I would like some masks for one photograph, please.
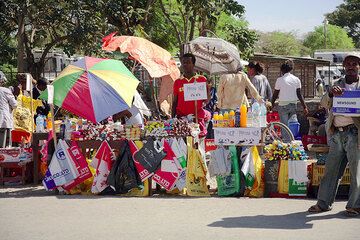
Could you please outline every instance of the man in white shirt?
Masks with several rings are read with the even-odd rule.
[[[332,88],[322,98],[321,103],[324,107],[329,109],[329,116],[327,120],[327,135],[331,138],[328,142],[330,147],[327,159],[325,165],[325,173],[320,185],[318,193],[318,199],[317,204],[309,208],[309,212],[317,213],[330,210],[334,202],[338,186],[347,164],[349,165],[350,173],[350,189],[348,201],[346,207],[346,212],[348,216],[360,216],[360,138],[358,133],[360,126],[360,117],[352,117],[340,115],[334,115],[332,109],[334,96],[341,96],[345,90],[347,91],[360,90],[360,80],[359,76],[360,68],[360,54],[353,53],[345,57],[343,64],[345,71],[345,77],[336,82]]]
[[[296,118],[297,99],[301,102],[304,110],[304,114],[307,115],[308,113],[308,109],[306,105],[303,97],[301,93],[301,83],[300,79],[292,74],[291,73],[294,65],[292,61],[288,59],[281,67],[281,71],[283,76],[277,79],[275,86],[275,90],[273,94],[272,100],[271,102],[273,107],[277,98],[279,98],[278,106],[279,117],[280,115],[280,121],[286,125],[288,125],[288,120],[292,118]]]

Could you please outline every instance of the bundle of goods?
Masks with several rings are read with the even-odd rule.
[[[307,160],[308,158],[307,154],[306,154],[301,142],[295,141],[294,141],[290,143],[284,143],[276,140],[271,144],[265,146],[265,158],[268,160]]]
[[[196,131],[196,126],[194,123],[190,123],[187,119],[183,118],[179,119],[175,118],[165,121],[150,121],[146,123],[145,129],[146,131],[145,136],[163,137],[172,136],[190,136],[195,129]]]

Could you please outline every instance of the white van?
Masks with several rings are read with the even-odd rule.
[[[320,78],[324,77],[324,79],[325,85],[329,85],[329,79],[331,80],[331,84],[332,83],[338,79],[342,76],[340,69],[342,69],[342,67],[331,66],[330,68],[327,66],[323,66],[325,67],[317,67],[317,76],[322,77]]]

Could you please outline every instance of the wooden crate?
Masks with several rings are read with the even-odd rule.
[[[312,166],[312,173],[311,180],[312,186],[319,186],[322,178],[324,175],[325,169],[325,165],[318,165],[315,163],[313,163]],[[343,176],[340,183],[342,185],[350,185],[350,171],[348,165],[346,168]]]

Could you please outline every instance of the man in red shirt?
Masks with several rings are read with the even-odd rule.
[[[207,100],[197,100],[197,110],[195,106],[195,101],[184,101],[184,84],[199,82],[197,83],[203,82],[207,83],[207,79],[201,75],[197,75],[194,70],[195,62],[196,60],[194,55],[190,53],[185,53],[181,59],[182,66],[183,70],[183,74],[182,78],[178,79],[174,82],[174,86],[173,93],[174,95],[173,99],[172,112],[172,117],[181,117],[186,116],[190,114],[196,115],[195,112],[196,110],[198,115],[198,120],[201,132],[199,136],[205,136],[207,132],[206,129],[205,123],[210,120],[211,114],[207,111],[203,109],[203,104],[207,102]]]

